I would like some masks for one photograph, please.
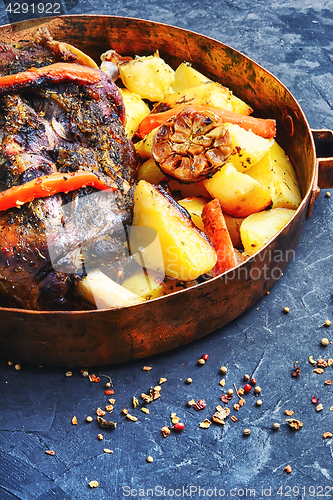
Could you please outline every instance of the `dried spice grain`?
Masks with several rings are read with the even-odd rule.
[[[193,408],[197,411],[204,409],[207,405],[204,399],[201,399],[197,401],[193,406]]]
[[[138,418],[132,415],[129,414],[129,412],[126,416],[126,418],[127,418],[132,421],[136,422],[138,419]]]
[[[99,485],[98,481],[94,480],[89,482],[89,487],[91,488],[95,488],[99,486]]]
[[[274,424],[273,422],[272,429],[276,431],[280,429],[280,423],[275,422]]]
[[[96,411],[96,414],[99,416],[103,416],[107,413],[99,407]]]
[[[290,465],[289,465],[285,467],[285,471],[288,473],[291,473],[292,471],[292,469]]]
[[[167,437],[170,433],[171,431],[169,427],[167,426],[163,426],[165,427],[161,427],[163,428],[161,429],[163,437]]]
[[[251,430],[247,428],[243,430],[243,435],[247,436],[251,434]]]
[[[104,447],[103,452],[107,454],[112,454],[113,452],[113,450],[106,448],[105,449]]]
[[[93,417],[89,416],[87,416],[86,419],[87,422],[89,423],[93,421]]]
[[[315,373],[320,374],[324,373],[324,370],[321,368],[317,368],[313,370]]]
[[[289,416],[293,415],[294,413],[294,411],[290,410],[285,410],[285,414]]]
[[[162,377],[161,377],[159,381],[159,384],[165,383],[167,380],[166,378]]]
[[[329,339],[327,338],[322,338],[321,341],[321,345],[326,346],[329,344]]]
[[[100,440],[103,440],[104,438],[105,437],[101,434],[98,434],[97,438]]]
[[[116,423],[112,421],[108,421],[105,419],[99,416],[98,415],[97,421],[100,426],[100,427],[107,428],[116,428]]]
[[[210,420],[206,419],[203,422],[199,423],[199,428],[201,428],[205,429],[209,428],[212,423]]]
[[[318,412],[323,410],[323,406],[320,402],[320,404],[316,406],[316,411]]]
[[[152,366],[143,366],[143,371],[148,371],[149,372],[152,368]]]
[[[326,432],[323,434],[323,438],[325,439],[330,438],[332,437],[332,433],[330,432]]]
[[[230,418],[233,422],[237,422],[238,420],[236,416],[232,415]]]
[[[216,411],[212,416],[212,420],[216,423],[223,425],[225,424],[225,420],[228,416],[230,413],[230,409],[228,408],[224,408],[219,405],[216,407]]]
[[[146,414],[148,415],[149,413],[149,409],[144,407],[141,407],[141,411]]]
[[[300,421],[296,419],[286,419],[286,421],[293,430],[299,430],[303,425],[304,424]]]
[[[152,456],[148,456],[146,459],[146,460],[148,463],[152,463],[153,461],[153,457]]]
[[[77,425],[78,421],[77,422],[77,417],[75,416],[73,416],[71,421],[72,425]]]
[[[52,450],[46,450],[45,453],[49,455],[54,456],[55,454],[56,453]]]
[[[227,367],[223,366],[221,366],[220,371],[222,374],[226,374],[228,370],[227,371]]]

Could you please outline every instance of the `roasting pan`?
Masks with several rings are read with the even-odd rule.
[[[289,156],[297,172],[301,185],[303,201],[291,220],[269,243],[250,259],[223,275],[191,288],[135,306],[109,310],[61,312],[0,308],[0,356],[4,359],[24,363],[64,366],[87,366],[112,364],[142,358],[167,351],[206,335],[230,322],[256,303],[281,277],[296,249],[305,220],[310,216],[313,203],[322,187],[332,187],[333,149],[333,133],[329,130],[311,131],[300,106],[285,86],[271,74],[246,56],[220,42],[193,32],[156,22],[112,16],[75,15],[27,21],[0,27],[0,40],[9,43],[32,37],[40,24],[46,25],[54,38],[75,45],[100,63],[99,55],[111,48],[124,55],[151,55],[157,48],[161,56],[174,68],[185,60],[207,76],[224,84],[253,107],[256,116],[275,118],[277,123],[277,140]]]

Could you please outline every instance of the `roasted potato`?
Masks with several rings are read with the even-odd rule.
[[[145,162],[138,168],[138,175],[137,180],[144,180],[153,184],[158,184],[162,181],[168,179],[158,166],[156,164],[152,157]]]
[[[214,267],[217,259],[215,251],[205,234],[196,227],[189,216],[178,203],[159,186],[155,186],[141,179],[136,187],[134,197],[133,227],[142,226],[156,230],[162,251],[165,275],[184,281],[194,280]],[[139,250],[144,266],[150,269],[160,270],[160,260],[156,258],[154,245],[146,246],[138,237],[134,242],[130,236],[131,251],[135,254]]]
[[[244,173],[238,172],[232,163],[227,163],[218,172],[213,175],[211,179],[208,179],[202,182],[212,198],[217,198],[220,202],[223,211],[235,217],[246,217],[251,214],[258,212],[268,207],[272,201],[269,192],[264,189],[256,180]]]
[[[285,208],[296,209],[300,204],[302,199],[299,181],[293,166],[281,147],[275,142],[262,159],[254,166],[247,171],[247,174],[260,183],[264,188],[268,190],[272,198],[273,203],[272,208]]]
[[[143,101],[139,95],[133,93],[126,89],[119,89],[122,96],[124,102],[126,119],[125,127],[125,131],[128,138],[132,139],[134,135],[137,131],[140,123],[150,112],[148,105]]]
[[[225,125],[230,133],[232,145],[234,149],[233,154],[229,157],[228,161],[233,164],[238,171],[243,172],[248,170],[264,157],[274,143],[274,139],[267,139],[259,136],[250,131],[246,130],[238,125],[229,123]]]
[[[252,112],[252,108],[238,98],[234,96],[228,88],[216,82],[208,82],[203,84],[183,89],[168,95],[154,107],[154,112],[160,112],[181,105],[195,105],[211,106],[225,109],[236,112],[240,114],[248,115]]]
[[[153,56],[141,57],[138,56],[134,59],[122,62],[118,64],[120,77],[125,87],[132,92],[137,94],[143,99],[148,99],[153,102],[160,101],[171,92],[171,85],[174,79],[174,71],[159,55],[157,50]]]
[[[245,251],[248,255],[252,255],[260,249],[284,227],[294,214],[295,210],[283,208],[276,208],[270,210],[250,215],[242,223],[240,229],[241,240]]]

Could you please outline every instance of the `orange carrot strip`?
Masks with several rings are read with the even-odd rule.
[[[40,80],[56,83],[64,81],[69,81],[80,84],[91,84],[98,83],[101,79],[101,74],[100,70],[85,66],[74,64],[61,62],[38,68],[32,67],[26,71],[4,76],[0,78],[0,93],[1,95],[9,91],[30,86]]]
[[[209,110],[215,113],[219,117],[222,122],[236,124],[247,130],[250,130],[257,135],[267,138],[273,138],[276,134],[276,123],[274,119],[268,119],[256,118],[252,116],[244,115],[220,108],[208,106],[194,105],[189,106],[199,112],[205,110]],[[143,138],[154,129],[158,127],[170,118],[176,115],[186,107],[189,107],[186,105],[181,105],[164,112],[158,113],[152,113],[145,117],[140,124],[138,131],[138,135]]]
[[[62,192],[66,193],[78,189],[82,187],[91,186],[101,190],[111,189],[114,190],[116,188],[111,188],[90,171],[78,171],[73,173],[67,174],[57,172],[49,175],[39,177],[21,185],[14,186],[0,193],[0,210],[6,210],[13,207],[17,207],[29,202],[37,198],[52,196],[57,193]]]
[[[214,277],[236,266],[237,264],[234,249],[222,210],[218,199],[215,198],[203,207],[202,218],[205,230],[205,232],[211,241],[217,254],[217,262],[213,269]]]

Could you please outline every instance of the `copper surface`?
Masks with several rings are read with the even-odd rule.
[[[302,110],[292,95],[273,75],[239,52],[217,41],[195,33],[163,24],[142,20],[109,16],[88,16],[82,15],[23,22],[0,28],[0,39],[10,43],[32,37],[37,27],[44,21],[54,38],[74,45],[88,54],[98,63],[100,54],[111,48],[125,55],[148,55],[157,50],[174,68],[184,60],[191,62],[196,69],[229,87],[254,108],[256,116],[275,118],[277,122],[277,141],[285,149],[296,169],[301,185],[303,201],[290,222],[255,256],[228,273],[191,288],[128,308],[80,312],[42,312],[0,308],[0,352],[3,359],[44,365],[87,366],[117,363],[145,357],[172,349],[210,333],[228,323],[252,306],[278,281],[296,249],[308,211],[310,199],[317,187],[317,165],[313,136]]]

